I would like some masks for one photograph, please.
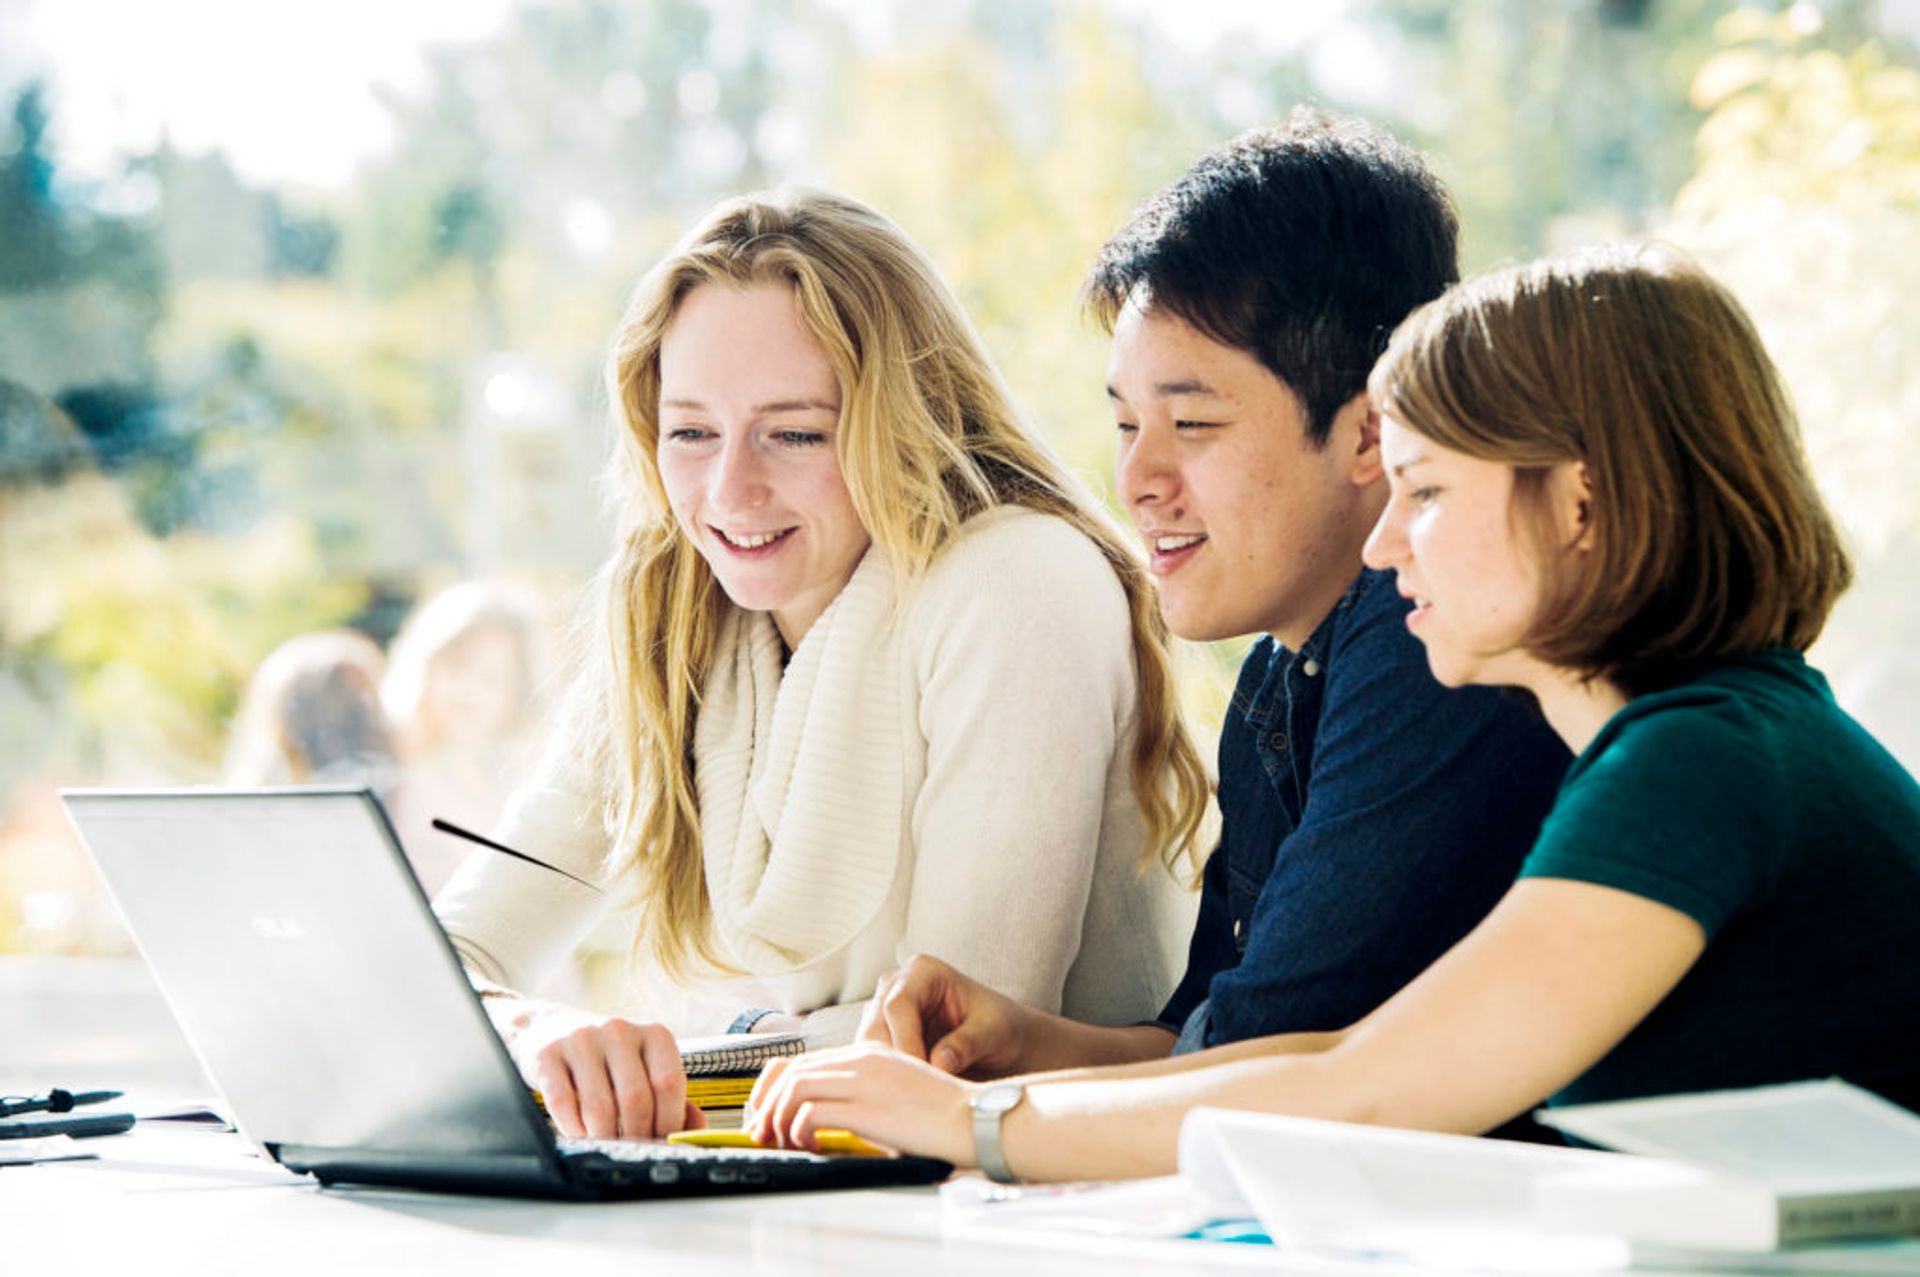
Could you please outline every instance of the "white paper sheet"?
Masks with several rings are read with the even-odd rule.
[[[1567,1107],[1539,1113],[1540,1120],[1588,1142],[1623,1151],[1677,1159],[1723,1173],[1760,1180],[1777,1188],[1805,1191],[1879,1185],[1920,1186],[1920,1117],[1871,1093],[1836,1079],[1756,1088]]]

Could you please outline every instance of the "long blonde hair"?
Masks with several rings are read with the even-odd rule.
[[[906,584],[922,572],[966,520],[996,505],[1016,504],[1065,519],[1100,547],[1123,586],[1130,608],[1138,691],[1131,772],[1147,835],[1146,861],[1197,863],[1210,782],[1179,716],[1163,621],[1131,543],[1023,422],[969,321],[926,257],[886,218],[852,199],[817,191],[784,189],[723,201],[642,279],[613,338],[606,379],[620,428],[610,477],[621,504],[619,547],[602,572],[606,684],[587,729],[609,794],[602,816],[613,839],[615,868],[635,871],[642,911],[635,949],[675,976],[696,963],[725,970],[712,946],[692,757],[694,723],[727,600],[701,556],[676,525],[656,462],[660,345],[683,297],[703,283],[738,288],[770,283],[793,287],[806,325],[825,350],[843,392],[836,452],[856,513]]]

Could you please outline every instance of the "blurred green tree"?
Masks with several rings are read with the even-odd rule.
[[[12,292],[44,287],[58,281],[71,267],[63,243],[63,221],[53,195],[53,163],[47,152],[47,116],[43,86],[37,83],[26,86],[12,102],[9,144],[0,155],[0,291]]]
[[[1819,649],[1843,702],[1906,762],[1920,770],[1920,659],[1908,637],[1920,628],[1920,593],[1912,589],[1912,565],[1920,548],[1920,512],[1911,495],[1920,485],[1920,385],[1910,353],[1920,346],[1920,315],[1911,302],[1920,291],[1920,72],[1911,55],[1875,39],[1853,43],[1809,5],[1780,12],[1737,10],[1717,24],[1718,51],[1702,64],[1692,86],[1694,102],[1707,115],[1697,134],[1697,170],[1678,195],[1665,235],[1693,250],[1746,303],[1795,397],[1815,472],[1849,534],[1856,561],[1856,587],[1840,606]]]

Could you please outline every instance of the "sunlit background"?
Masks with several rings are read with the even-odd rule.
[[[253,3],[248,0],[0,0],[0,953],[114,954],[129,946],[60,815],[57,786],[303,778],[302,764],[270,761],[293,727],[248,742],[242,696],[283,709],[322,686],[361,700],[349,762],[393,799],[406,832],[431,808],[486,821],[551,701],[556,635],[606,543],[594,476],[609,438],[597,379],[604,343],[632,281],[717,196],[788,179],[833,186],[877,204],[924,244],[961,295],[1033,419],[1104,492],[1112,437],[1103,396],[1104,339],[1076,314],[1077,280],[1106,233],[1204,149],[1303,100],[1370,115],[1426,149],[1461,204],[1469,269],[1617,235],[1656,235],[1692,249],[1751,307],[1796,393],[1819,473],[1853,540],[1860,581],[1816,653],[1845,702],[1908,762],[1920,766],[1920,499],[1920,73],[1920,4],[1890,0],[1365,0],[1034,3],[1029,0],[613,0]],[[1185,653],[1189,701],[1210,735],[1231,649]],[[344,627],[367,637],[283,650],[279,672],[256,670],[290,637]],[[411,612],[439,597],[407,649],[392,642]]]

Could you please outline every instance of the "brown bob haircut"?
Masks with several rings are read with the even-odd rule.
[[[1589,552],[1559,561],[1526,647],[1538,659],[1610,681],[1632,696],[1676,685],[1718,659],[1775,646],[1803,650],[1813,642],[1852,575],[1841,537],[1812,480],[1789,397],[1747,314],[1731,294],[1680,253],[1658,246],[1617,245],[1503,270],[1465,282],[1412,314],[1397,330],[1369,382],[1380,411],[1445,448],[1515,467],[1514,514],[1545,555],[1547,476],[1559,462],[1584,462],[1592,490],[1588,511]]]

